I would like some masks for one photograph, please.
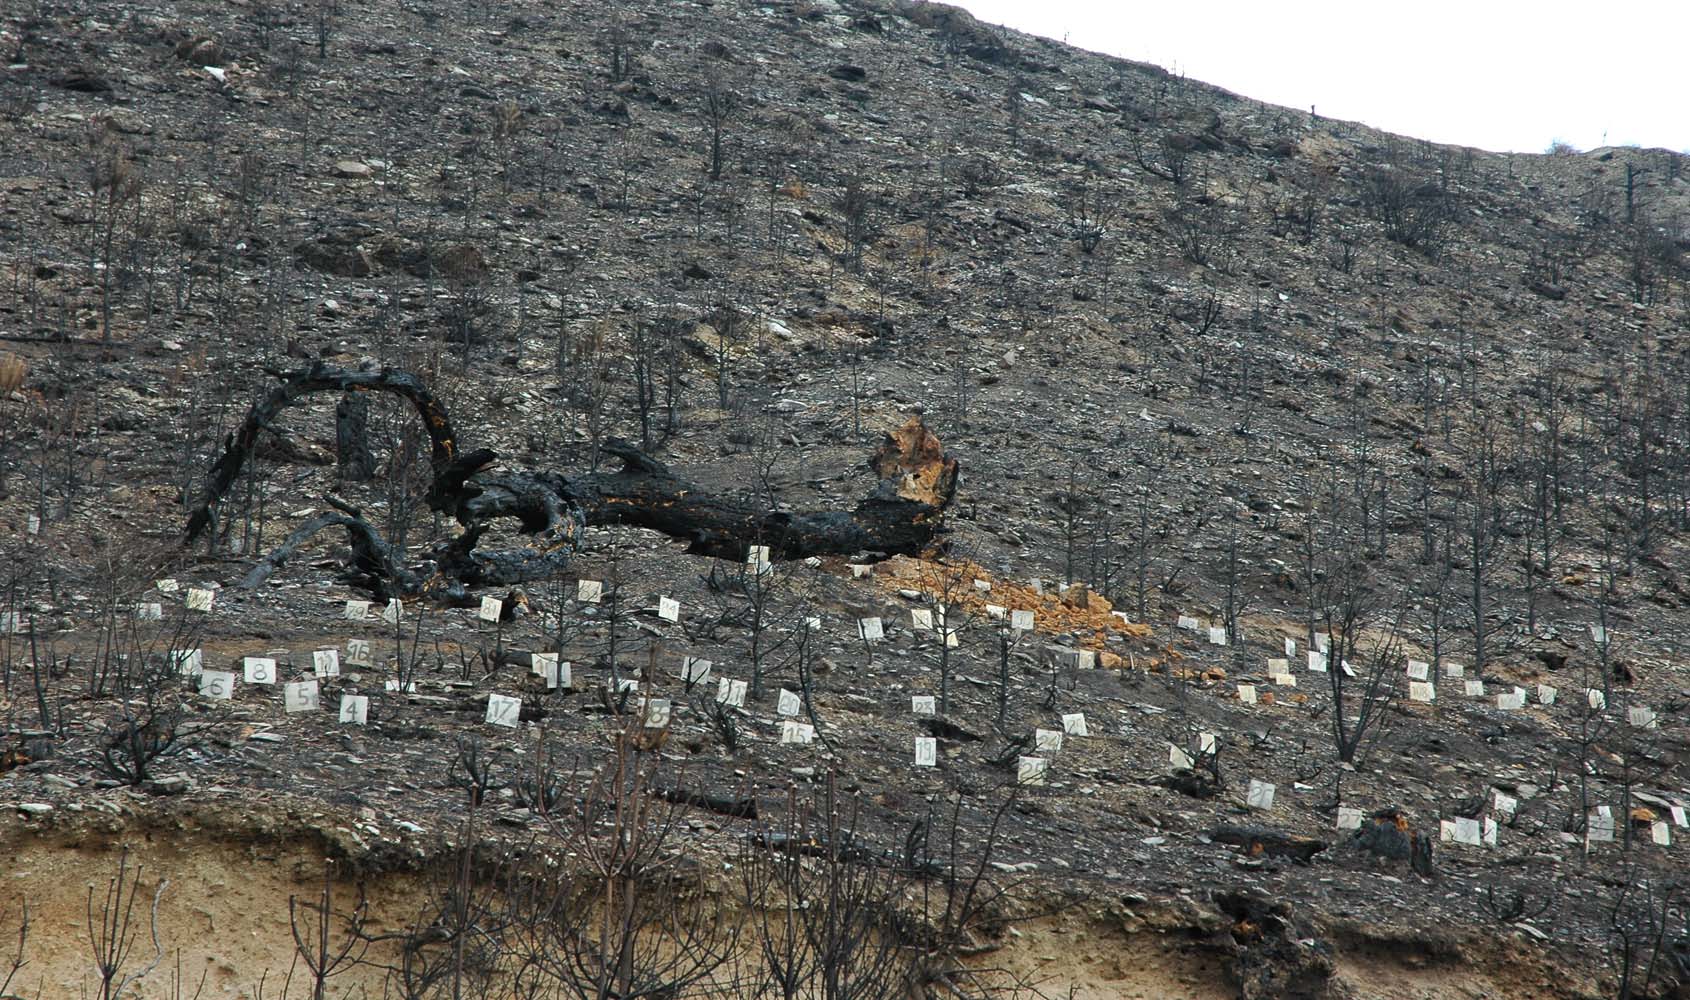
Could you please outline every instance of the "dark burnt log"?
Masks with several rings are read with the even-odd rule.
[[[345,392],[336,407],[336,445],[339,476],[342,480],[360,482],[372,478],[375,471],[375,460],[368,443],[368,396],[357,392]]]
[[[1301,863],[1308,863],[1314,855],[1326,850],[1329,845],[1325,841],[1258,826],[1222,825],[1211,832],[1210,837],[1214,842],[1242,847],[1249,856],[1287,857]]]
[[[314,532],[336,525],[350,532],[363,585],[385,595],[418,593],[424,587],[460,598],[470,588],[516,584],[552,575],[566,566],[583,526],[629,525],[653,530],[685,542],[689,553],[740,560],[752,545],[768,545],[771,559],[784,560],[826,555],[858,555],[869,560],[922,552],[942,530],[942,520],[959,482],[959,467],[917,417],[887,435],[868,462],[880,482],[852,511],[772,511],[751,501],[712,493],[673,473],[664,464],[625,441],[612,438],[603,450],[622,461],[620,470],[572,475],[542,470],[494,471],[498,455],[489,449],[463,451],[445,408],[415,374],[403,370],[349,371],[319,363],[308,369],[279,375],[284,382],[255,403],[210,471],[202,504],[190,517],[185,537],[190,543],[215,521],[217,505],[237,479],[261,434],[287,406],[314,392],[389,392],[413,404],[430,435],[432,482],[427,500],[430,509],[452,516],[464,529],[457,537],[434,545],[424,566],[406,570],[359,514],[343,507],[344,519],[328,515],[299,529],[270,560],[256,587]],[[512,519],[534,540],[524,547],[500,551],[477,551],[481,537],[500,519]]]
[[[714,794],[676,787],[655,789],[653,795],[662,800],[674,804],[701,808],[713,813],[743,819],[757,819],[759,815],[756,798],[741,798]]]
[[[296,551],[302,544],[325,528],[340,527],[345,528],[353,550],[353,572],[362,585],[376,590],[383,596],[398,596],[417,592],[422,582],[396,556],[371,525],[359,517],[336,513],[324,513],[314,517],[293,531],[286,540],[248,573],[238,586],[250,590],[262,586]]]
[[[393,393],[409,400],[418,411],[431,438],[431,466],[438,477],[457,455],[457,442],[445,409],[416,375],[401,370],[351,371],[319,363],[306,370],[276,374],[284,381],[252,406],[239,428],[225,438],[224,450],[210,472],[202,504],[192,513],[185,533],[187,542],[193,542],[214,521],[216,505],[234,484],[254,450],[260,435],[286,408],[304,396],[320,392],[377,391]]]

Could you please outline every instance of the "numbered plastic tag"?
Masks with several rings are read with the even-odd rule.
[[[356,621],[362,621],[367,620],[371,602],[360,600],[349,600],[345,602],[343,616],[345,620]]]
[[[777,705],[777,713],[782,716],[796,716],[802,713],[802,700],[798,693],[782,688],[779,693]]]
[[[371,645],[368,640],[358,639],[349,639],[346,645],[346,663],[352,667],[372,667],[371,650]]]
[[[922,767],[936,767],[936,738],[930,737],[915,737],[915,766]]]
[[[369,701],[368,697],[362,695],[342,694],[339,711],[339,723],[363,726],[367,724],[368,707]]]
[[[188,650],[170,650],[167,654],[167,661],[176,672],[181,675],[191,677],[199,675],[203,668],[203,661],[202,650],[196,648]]]
[[[683,658],[681,669],[681,679],[689,688],[693,685],[707,682],[711,675],[712,667],[712,661],[703,658],[688,656]]]
[[[743,708],[748,688],[747,682],[742,680],[733,680],[724,677],[718,680],[717,702],[731,708]]]
[[[1041,785],[1045,784],[1048,767],[1048,759],[1028,756],[1020,756],[1017,763],[1017,783],[1024,785]]]
[[[507,728],[517,728],[520,720],[521,698],[489,693],[485,719],[486,723]]]
[[[480,603],[478,616],[481,621],[495,623],[499,621],[503,612],[503,601],[493,597],[482,597]]]
[[[319,678],[338,677],[340,673],[339,650],[332,648],[326,648],[313,651],[313,674]]]
[[[291,682],[284,685],[284,705],[286,713],[314,712],[319,710],[320,702],[319,682],[314,679]]]
[[[1262,810],[1272,810],[1276,791],[1276,785],[1252,778],[1249,784],[1247,792],[1247,804],[1250,808]]]
[[[198,679],[198,691],[200,695],[213,699],[226,700],[232,699],[237,677],[232,672],[204,670],[200,673]]]
[[[247,657],[243,659],[244,679],[247,684],[266,685],[275,684],[277,677],[276,661],[271,658],[255,657]]]
[[[670,725],[672,714],[672,702],[668,699],[649,698],[644,701],[642,708],[642,725],[649,729],[663,729]]]
[[[673,623],[678,622],[680,613],[680,605],[677,599],[666,597],[660,597],[658,612],[660,619]]]
[[[191,588],[185,593],[185,604],[186,610],[203,613],[207,613],[211,611],[215,597],[215,592],[209,589]]]

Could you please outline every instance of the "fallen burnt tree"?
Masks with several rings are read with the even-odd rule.
[[[515,584],[549,576],[565,568],[585,526],[627,525],[651,529],[687,543],[688,553],[740,560],[752,545],[768,546],[770,559],[785,560],[828,555],[859,555],[869,560],[922,552],[939,531],[958,482],[958,465],[917,417],[887,435],[868,461],[880,483],[850,511],[791,512],[767,509],[748,500],[712,493],[670,472],[665,465],[625,441],[613,438],[602,449],[622,463],[618,470],[570,475],[546,470],[496,471],[498,454],[488,449],[464,450],[444,406],[415,373],[397,369],[351,371],[320,363],[304,370],[277,374],[282,383],[255,402],[211,469],[202,503],[191,515],[184,538],[189,544],[216,527],[219,505],[253,455],[261,434],[288,407],[310,394],[383,392],[405,398],[416,410],[431,440],[429,509],[452,517],[463,529],[456,537],[435,544],[417,565],[384,541],[357,508],[331,497],[326,501],[340,513],[320,515],[298,528],[242,582],[248,588],[260,585],[312,536],[324,528],[343,527],[353,547],[353,581],[381,596],[406,596],[428,591],[456,597],[475,587]],[[533,540],[517,549],[479,551],[483,534],[506,518]]]

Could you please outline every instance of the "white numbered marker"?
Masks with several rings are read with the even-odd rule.
[[[929,609],[912,609],[912,624],[915,629],[922,631],[930,631],[933,627],[933,615]]]
[[[198,679],[198,691],[200,695],[214,699],[227,700],[232,698],[236,681],[236,677],[231,671],[207,671],[200,672]]]
[[[360,600],[347,600],[345,604],[343,615],[345,620],[356,621],[362,621],[367,620],[371,602]]]
[[[244,681],[249,684],[265,685],[274,684],[277,678],[275,659],[270,658],[254,657],[247,657],[243,659]]]
[[[1080,737],[1088,737],[1089,733],[1084,713],[1062,714],[1062,730],[1066,735]]]
[[[915,737],[915,765],[919,767],[936,767],[936,738],[930,737]]]
[[[520,720],[521,702],[520,698],[491,693],[488,700],[485,719],[488,724],[509,728],[517,728]]]
[[[1338,810],[1336,828],[1340,830],[1359,830],[1362,823],[1362,811],[1357,808],[1340,806]]]
[[[287,713],[314,712],[319,710],[320,700],[319,682],[315,679],[286,683],[284,687],[284,706]]]
[[[1247,793],[1247,805],[1251,808],[1263,810],[1272,810],[1276,791],[1276,785],[1251,778]]]
[[[642,707],[642,724],[645,728],[660,729],[668,727],[672,716],[672,705],[670,699],[660,699],[652,698],[645,701]]]
[[[333,648],[326,648],[313,651],[313,672],[318,678],[339,676],[340,672],[339,651]]]
[[[1011,614],[1011,626],[1014,630],[1026,632],[1034,630],[1034,612],[1030,610],[1013,610]]]
[[[349,639],[346,648],[347,652],[346,663],[351,666],[362,667],[372,667],[371,650],[371,645],[368,640],[358,639]]]
[[[361,725],[366,725],[369,700],[367,696],[359,695],[343,694],[341,699],[339,713],[339,722],[346,724]]]
[[[678,622],[680,614],[680,606],[678,600],[667,597],[660,597],[658,613],[661,619],[673,623]]]
[[[503,603],[501,599],[490,597],[483,597],[480,602],[478,616],[481,621],[490,622],[499,622],[503,611]]]
[[[1017,783],[1025,785],[1043,785],[1048,771],[1048,759],[1026,756],[1020,756],[1017,763]]]
[[[864,642],[882,640],[884,636],[882,621],[879,617],[861,618],[858,622],[859,636]]]
[[[592,580],[578,580],[577,589],[577,601],[583,603],[601,603],[603,592],[603,586],[602,581]]]
[[[390,600],[382,613],[382,618],[387,624],[396,626],[401,622],[403,614],[403,605],[400,599],[395,598]]]
[[[743,708],[748,688],[747,682],[742,680],[733,680],[725,677],[719,679],[716,699],[718,703],[734,708]]]
[[[812,725],[794,720],[788,719],[782,721],[781,738],[780,743],[804,745],[810,744],[814,738],[814,729]]]
[[[167,660],[178,674],[191,677],[198,675],[202,672],[203,660],[202,652],[199,648],[189,650],[170,650],[167,654]]]
[[[711,675],[712,667],[712,660],[689,656],[682,659],[681,678],[689,688],[693,685],[707,682]]]
[[[1035,751],[1042,754],[1054,754],[1061,752],[1063,741],[1063,732],[1059,730],[1035,729]]]
[[[802,710],[802,700],[798,693],[782,688],[779,693],[777,707],[778,715],[790,717],[799,715]]]
[[[185,598],[185,606],[187,610],[204,613],[208,613],[212,608],[216,592],[208,589],[191,588],[187,592]]]

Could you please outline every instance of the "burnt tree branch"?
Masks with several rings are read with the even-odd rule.
[[[870,559],[921,552],[938,534],[959,480],[958,465],[917,417],[887,436],[868,462],[880,481],[853,509],[801,512],[773,510],[752,501],[713,493],[676,474],[629,442],[611,438],[604,450],[623,463],[614,471],[572,475],[546,470],[495,471],[498,454],[488,449],[464,450],[444,406],[414,373],[402,370],[350,371],[319,363],[306,370],[277,374],[283,382],[255,402],[211,469],[202,503],[190,516],[184,539],[191,543],[216,521],[219,502],[237,481],[262,432],[288,407],[310,394],[380,392],[396,395],[412,403],[430,436],[432,482],[427,499],[429,508],[457,520],[462,533],[433,547],[420,567],[410,568],[355,509],[339,503],[340,514],[324,514],[301,526],[246,579],[257,587],[314,533],[329,527],[343,527],[351,538],[359,584],[383,594],[417,594],[433,580],[450,591],[518,583],[547,576],[565,566],[583,526],[626,525],[650,529],[686,542],[688,553],[740,560],[751,545],[768,545],[771,559],[787,560],[819,555],[862,555]],[[499,551],[477,551],[479,539],[500,519],[511,519],[534,540],[524,547]]]

